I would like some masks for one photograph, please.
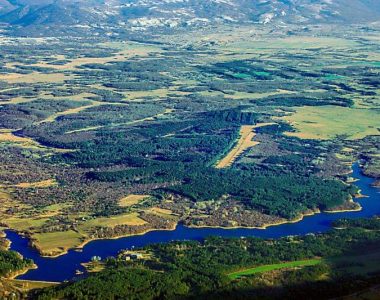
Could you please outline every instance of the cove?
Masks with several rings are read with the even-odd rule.
[[[331,228],[331,223],[335,220],[342,218],[356,218],[371,217],[376,215],[380,215],[380,195],[379,190],[371,185],[375,180],[365,176],[361,173],[359,163],[353,164],[353,171],[352,176],[358,180],[355,184],[361,189],[362,193],[369,197],[356,199],[354,200],[362,205],[363,210],[356,212],[328,213],[317,214],[312,216],[306,217],[301,222],[273,226],[266,229],[249,229],[195,228],[188,228],[182,225],[178,225],[174,231],[154,231],[141,235],[109,240],[101,240],[93,241],[84,246],[83,251],[79,252],[72,249],[66,254],[56,258],[51,258],[41,257],[37,251],[28,246],[28,239],[23,237],[12,231],[8,230],[6,232],[7,237],[11,242],[11,250],[17,251],[27,258],[33,259],[38,268],[18,277],[17,279],[47,281],[60,281],[69,280],[75,277],[76,270],[83,270],[80,264],[91,260],[91,257],[96,255],[105,258],[109,256],[114,256],[122,249],[136,247],[140,247],[154,243],[164,243],[176,240],[202,240],[209,236],[234,237],[251,236],[267,238],[277,238],[290,235],[303,235],[309,233],[317,233],[324,232]]]

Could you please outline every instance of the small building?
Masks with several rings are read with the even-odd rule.
[[[130,254],[130,257],[132,260],[141,259],[143,258],[143,255],[139,253],[134,253]]]
[[[102,260],[100,256],[93,256],[91,259],[92,262],[98,262]]]
[[[122,259],[126,261],[142,259],[143,257],[143,255],[139,253],[132,253],[128,252],[130,253],[125,253],[122,255]]]
[[[130,261],[131,259],[132,258],[128,255],[127,255],[122,258],[126,261]]]

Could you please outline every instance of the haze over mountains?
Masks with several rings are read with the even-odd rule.
[[[374,22],[380,20],[380,0],[374,0],[235,0],[0,0],[0,22],[7,26],[12,25],[20,28],[44,26],[57,26],[96,27],[100,28],[111,27],[121,27],[133,30],[147,30],[151,28],[177,28],[209,25],[224,23],[246,23],[250,22],[262,24],[282,23],[289,24],[342,23],[357,23]]]

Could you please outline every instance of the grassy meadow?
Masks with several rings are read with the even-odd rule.
[[[248,276],[261,273],[268,272],[276,270],[291,268],[296,268],[309,266],[313,266],[318,264],[321,263],[321,259],[310,259],[308,260],[303,260],[290,262],[286,262],[277,264],[267,265],[251,268],[243,270],[237,272],[229,273],[228,276],[231,279],[237,279],[241,277]]]

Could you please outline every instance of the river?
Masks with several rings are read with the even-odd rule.
[[[18,277],[18,279],[47,281],[62,281],[71,279],[75,276],[76,270],[83,270],[81,263],[90,261],[93,256],[99,256],[103,258],[110,256],[114,256],[122,249],[145,246],[154,243],[163,243],[175,240],[202,240],[208,236],[213,235],[225,237],[230,237],[253,236],[267,238],[276,238],[291,235],[303,235],[309,233],[315,233],[324,232],[331,228],[331,224],[334,220],[342,218],[357,218],[370,217],[376,215],[380,215],[380,196],[379,189],[372,187],[373,179],[365,176],[360,171],[359,163],[353,164],[353,172],[352,177],[359,179],[355,184],[361,189],[362,193],[368,197],[354,199],[364,208],[360,211],[356,212],[328,213],[322,213],[306,217],[301,222],[273,226],[266,229],[243,229],[201,228],[188,228],[182,225],[178,225],[174,231],[154,231],[141,235],[109,240],[99,240],[93,241],[84,246],[83,251],[79,252],[71,249],[67,254],[54,258],[41,257],[37,251],[28,246],[28,239],[23,237],[12,231],[6,230],[7,237],[11,242],[11,249],[20,253],[25,257],[33,259],[38,268]]]

